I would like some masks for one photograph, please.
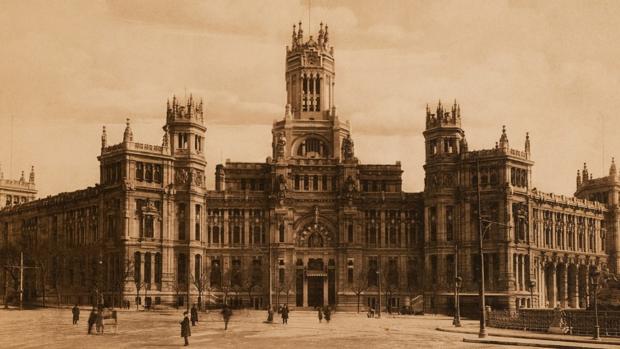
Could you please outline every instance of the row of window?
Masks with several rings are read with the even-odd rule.
[[[595,218],[590,218],[555,212],[545,210],[542,213],[542,221],[537,219],[534,221],[534,238],[540,245],[543,241],[539,241],[539,229],[542,228],[544,236],[544,247],[595,252],[597,251],[596,222]],[[600,242],[601,242],[600,250],[605,251],[605,237],[601,236]],[[534,210],[534,217],[539,218],[539,210]]]
[[[15,195],[6,195],[5,198],[5,206],[10,206],[28,202],[29,200],[27,196]]]
[[[147,163],[141,162],[136,162],[136,180],[148,182],[162,183],[163,176],[162,171],[162,165],[158,164]]]
[[[122,179],[122,166],[121,162],[118,162],[105,165],[102,170],[102,184],[114,184],[119,183]]]

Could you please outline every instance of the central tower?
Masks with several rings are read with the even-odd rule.
[[[329,46],[329,38],[328,27],[321,24],[317,39],[310,36],[308,40],[304,40],[300,21],[298,29],[294,24],[293,29],[291,47],[287,47],[286,62],[286,71],[285,75],[287,92],[287,103],[290,107],[293,118],[298,119],[324,120],[328,119],[334,103],[334,68],[333,47]]]

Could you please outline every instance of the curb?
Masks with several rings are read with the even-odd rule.
[[[596,347],[589,347],[570,345],[557,344],[541,343],[532,343],[512,341],[495,340],[477,339],[469,339],[463,338],[463,342],[469,343],[486,344],[502,345],[521,346],[538,347],[543,348],[566,349],[581,349],[586,348],[591,349]]]
[[[539,340],[550,341],[565,342],[587,344],[615,345],[620,347],[620,342],[618,341],[594,340],[584,339],[578,339],[558,338],[556,337],[552,338],[548,338],[540,336],[516,335],[512,335],[501,333],[497,333],[489,332],[488,336],[496,337],[509,338],[525,339],[532,340]],[[466,334],[477,334],[477,332],[473,331],[458,330],[443,328],[436,328],[437,331],[453,333]]]

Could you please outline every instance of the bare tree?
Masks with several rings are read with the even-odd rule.
[[[288,304],[288,300],[290,295],[296,287],[297,274],[297,270],[296,266],[292,265],[288,265],[284,270],[284,277],[281,279],[279,273],[276,283],[276,291],[277,295],[284,294],[286,298],[285,304]]]
[[[361,296],[368,288],[368,271],[366,268],[362,268],[358,273],[354,274],[353,282],[351,286],[351,290],[353,291],[357,298],[357,311],[359,314],[360,310]]]
[[[185,288],[181,282],[179,281],[178,274],[177,277],[175,281],[172,286],[174,291],[175,291],[176,300],[175,301],[175,308],[178,309],[179,307],[179,303],[180,295],[181,291],[185,290]]]
[[[198,292],[198,309],[202,311],[202,304],[203,302],[202,297],[203,293],[209,289],[210,274],[210,270],[207,268],[201,272],[201,274],[197,276],[191,273],[192,282],[194,286]]]
[[[389,302],[390,298],[399,291],[399,283],[398,270],[390,268],[389,264],[382,264],[381,269],[381,280],[378,281],[382,283],[382,290],[385,295],[386,307],[391,314],[391,306]]]
[[[43,307],[46,307],[46,292],[48,284],[48,278],[50,273],[52,254],[52,247],[47,244],[38,244],[34,250],[35,261],[35,265],[38,269],[41,280],[42,299],[42,303]]]
[[[15,293],[18,289],[19,275],[19,271],[13,267],[19,264],[19,248],[14,244],[4,244],[0,250],[0,256],[3,256],[4,272],[4,307],[8,309],[9,293],[9,289],[13,288]]]
[[[133,271],[134,266],[132,260],[123,258],[123,260],[119,266],[117,271],[118,273],[112,282],[112,289],[118,296],[119,301],[122,302],[124,295],[124,291],[127,280],[129,278]],[[116,297],[112,297],[112,309],[115,305],[114,300]]]
[[[262,289],[263,285],[263,270],[261,266],[253,264],[251,265],[247,265],[242,272],[242,288],[247,292],[250,304],[252,304],[254,291],[258,292]]]
[[[144,286],[145,288],[145,283],[142,281],[140,273],[136,272],[136,270],[134,270],[133,276],[136,292],[136,296],[135,300],[136,306],[136,311],[137,309],[138,311],[139,307],[138,301],[140,296],[140,291]]]
[[[232,282],[232,276],[233,272],[229,269],[225,271],[224,271],[222,275],[222,280],[221,284],[219,288],[222,293],[223,299],[223,304],[227,304],[228,295],[233,291]]]

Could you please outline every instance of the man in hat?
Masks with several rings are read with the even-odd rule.
[[[181,328],[181,337],[183,337],[185,342],[184,346],[188,346],[189,344],[188,337],[191,336],[191,329],[189,323],[190,321],[188,317],[188,313],[189,312],[185,311],[183,320],[180,322]]]

